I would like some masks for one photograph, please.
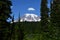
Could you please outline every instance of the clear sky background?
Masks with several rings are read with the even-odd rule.
[[[12,1],[12,5],[11,10],[12,8],[12,14],[16,15],[15,16],[14,18],[17,19],[20,12],[20,16],[22,16],[27,13],[33,13],[39,16],[40,16],[40,8],[41,0],[10,0]],[[48,3],[49,3],[50,0],[48,0]],[[48,4],[48,8],[50,5]]]

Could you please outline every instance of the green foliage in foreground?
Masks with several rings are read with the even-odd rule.
[[[48,30],[49,31],[45,31],[41,30],[41,26],[39,25],[42,25],[38,22],[21,22],[20,26],[24,33],[24,40],[60,40],[60,36],[59,33],[60,35],[59,30],[58,28],[55,28],[49,25]],[[18,25],[15,26],[18,27]]]

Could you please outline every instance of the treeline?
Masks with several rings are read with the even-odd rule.
[[[17,23],[14,23],[14,14],[12,18],[10,15],[11,13],[12,15],[11,8],[12,4],[10,0],[0,0],[0,39],[3,40],[60,40],[60,18],[59,20],[60,16],[60,0],[50,0],[50,7],[49,9],[47,3],[48,5],[48,0],[41,0],[41,4],[40,7],[41,5],[40,11],[41,9],[41,21],[39,22],[20,22],[20,13],[19,15],[19,19]],[[9,18],[11,18],[13,23],[11,23],[7,22],[8,17]],[[33,37],[29,35],[31,35],[32,33]],[[39,34],[40,35],[35,35],[35,34]],[[28,35],[27,37],[25,36]],[[34,35],[33,36],[33,34],[34,34]],[[32,37],[32,38],[31,39],[31,37]]]

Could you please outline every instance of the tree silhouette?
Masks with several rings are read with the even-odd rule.
[[[15,40],[15,26],[14,19],[14,15],[13,13],[12,22],[12,23],[10,27],[10,37],[9,35],[10,39],[11,40]]]
[[[10,17],[11,11],[10,6],[12,5],[11,2],[12,1],[6,0],[0,0],[0,39],[2,40],[6,40],[6,38],[8,31],[8,27],[9,25],[7,21],[6,20],[11,17],[11,15]]]
[[[50,17],[51,15],[51,22],[54,23],[52,24],[57,26],[55,27],[60,27],[59,22],[60,24],[60,18],[59,20],[60,16],[60,7],[59,9],[60,5],[59,7],[60,3],[60,0],[56,1],[58,0],[54,0],[52,4],[51,5],[51,12]]]
[[[20,25],[21,25],[20,20],[20,14],[19,12],[19,16],[18,25],[19,31],[18,40],[23,40],[24,36],[23,30],[22,29]]]
[[[53,39],[60,40],[59,36],[60,38],[60,31],[59,33],[60,29],[60,18],[59,20],[60,16],[60,0],[53,0],[53,3],[51,3],[51,14],[50,15],[51,27],[54,29],[52,30],[54,34],[53,37],[56,37]]]
[[[49,10],[47,6],[47,0],[41,0],[41,29],[44,31],[49,31],[47,30],[48,28],[48,16],[49,18],[48,14]]]

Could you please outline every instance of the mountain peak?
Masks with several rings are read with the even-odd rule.
[[[31,17],[35,16],[37,17],[37,15],[35,14],[28,14],[28,13],[24,15],[29,16],[33,16]]]
[[[37,16],[39,15],[33,14],[27,14],[29,13],[25,14],[26,15],[22,16],[20,21],[22,22],[23,21],[33,22],[31,21],[35,22],[40,21],[40,17]]]
[[[29,13],[25,14],[20,18],[20,22],[26,22],[24,21],[31,22],[39,22],[41,20],[39,16],[35,14],[27,14]],[[14,22],[18,22],[18,18],[17,20],[14,20]],[[11,23],[13,23],[12,21]]]

